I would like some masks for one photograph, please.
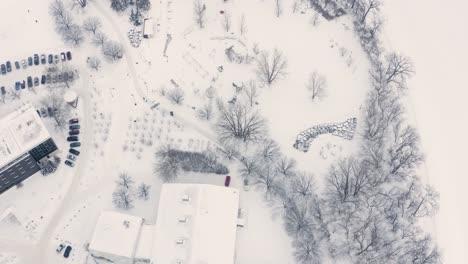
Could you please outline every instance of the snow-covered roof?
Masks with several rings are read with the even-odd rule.
[[[154,31],[153,26],[154,28],[153,19],[151,18],[146,18],[148,19],[144,19],[144,23],[143,32],[144,35],[153,35],[154,33]]]
[[[144,224],[142,227],[139,239],[137,245],[134,258],[136,259],[134,260],[150,260],[152,255],[153,240],[155,233],[155,225],[150,225]]]
[[[160,264],[170,264],[179,262],[185,264],[230,264],[234,263],[236,232],[236,224],[239,205],[239,191],[235,189],[203,184],[164,184],[161,191],[154,241],[152,262]]]
[[[139,237],[141,228],[144,220],[140,217],[120,213],[111,211],[102,211],[97,222],[92,239],[89,245],[89,251],[100,253],[117,257],[122,257],[132,259],[134,254],[136,245]]]
[[[33,106],[28,104],[0,119],[0,168],[4,166],[28,151],[50,138],[50,136],[44,124]]]

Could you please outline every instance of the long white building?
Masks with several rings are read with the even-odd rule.
[[[236,234],[239,205],[239,191],[235,189],[203,184],[163,184],[157,215],[157,221],[155,225],[147,225],[142,218],[113,212],[102,212],[95,229],[89,248],[96,261],[106,263],[111,261],[118,264],[142,263],[159,264],[233,264],[235,260],[235,252]]]

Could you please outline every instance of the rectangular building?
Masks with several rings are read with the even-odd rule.
[[[51,137],[41,119],[37,113],[35,108],[30,105],[26,105],[15,111],[0,119],[0,194],[24,180],[40,170],[38,162],[48,158],[58,150],[57,146]]]
[[[163,184],[161,191],[156,224],[148,225],[139,217],[113,212],[102,212],[99,218],[89,246],[89,251],[96,262],[124,264],[235,264],[235,250],[239,202],[239,191],[236,189],[205,184]]]

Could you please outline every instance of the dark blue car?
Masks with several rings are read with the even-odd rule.
[[[62,255],[66,258],[68,258],[70,255],[70,251],[71,253],[72,248],[71,246],[67,246],[64,252],[64,255]]]

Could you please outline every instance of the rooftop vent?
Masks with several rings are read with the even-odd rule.
[[[129,228],[130,222],[128,220],[124,220],[126,221],[123,221],[123,226],[124,224],[125,228]]]
[[[188,220],[188,218],[184,216],[183,217],[179,217],[178,220],[179,223],[186,223]]]
[[[182,202],[189,202],[191,199],[189,195],[183,195],[181,199]]]
[[[186,241],[185,239],[177,239],[175,240],[176,244],[176,245],[181,246],[185,245]]]

